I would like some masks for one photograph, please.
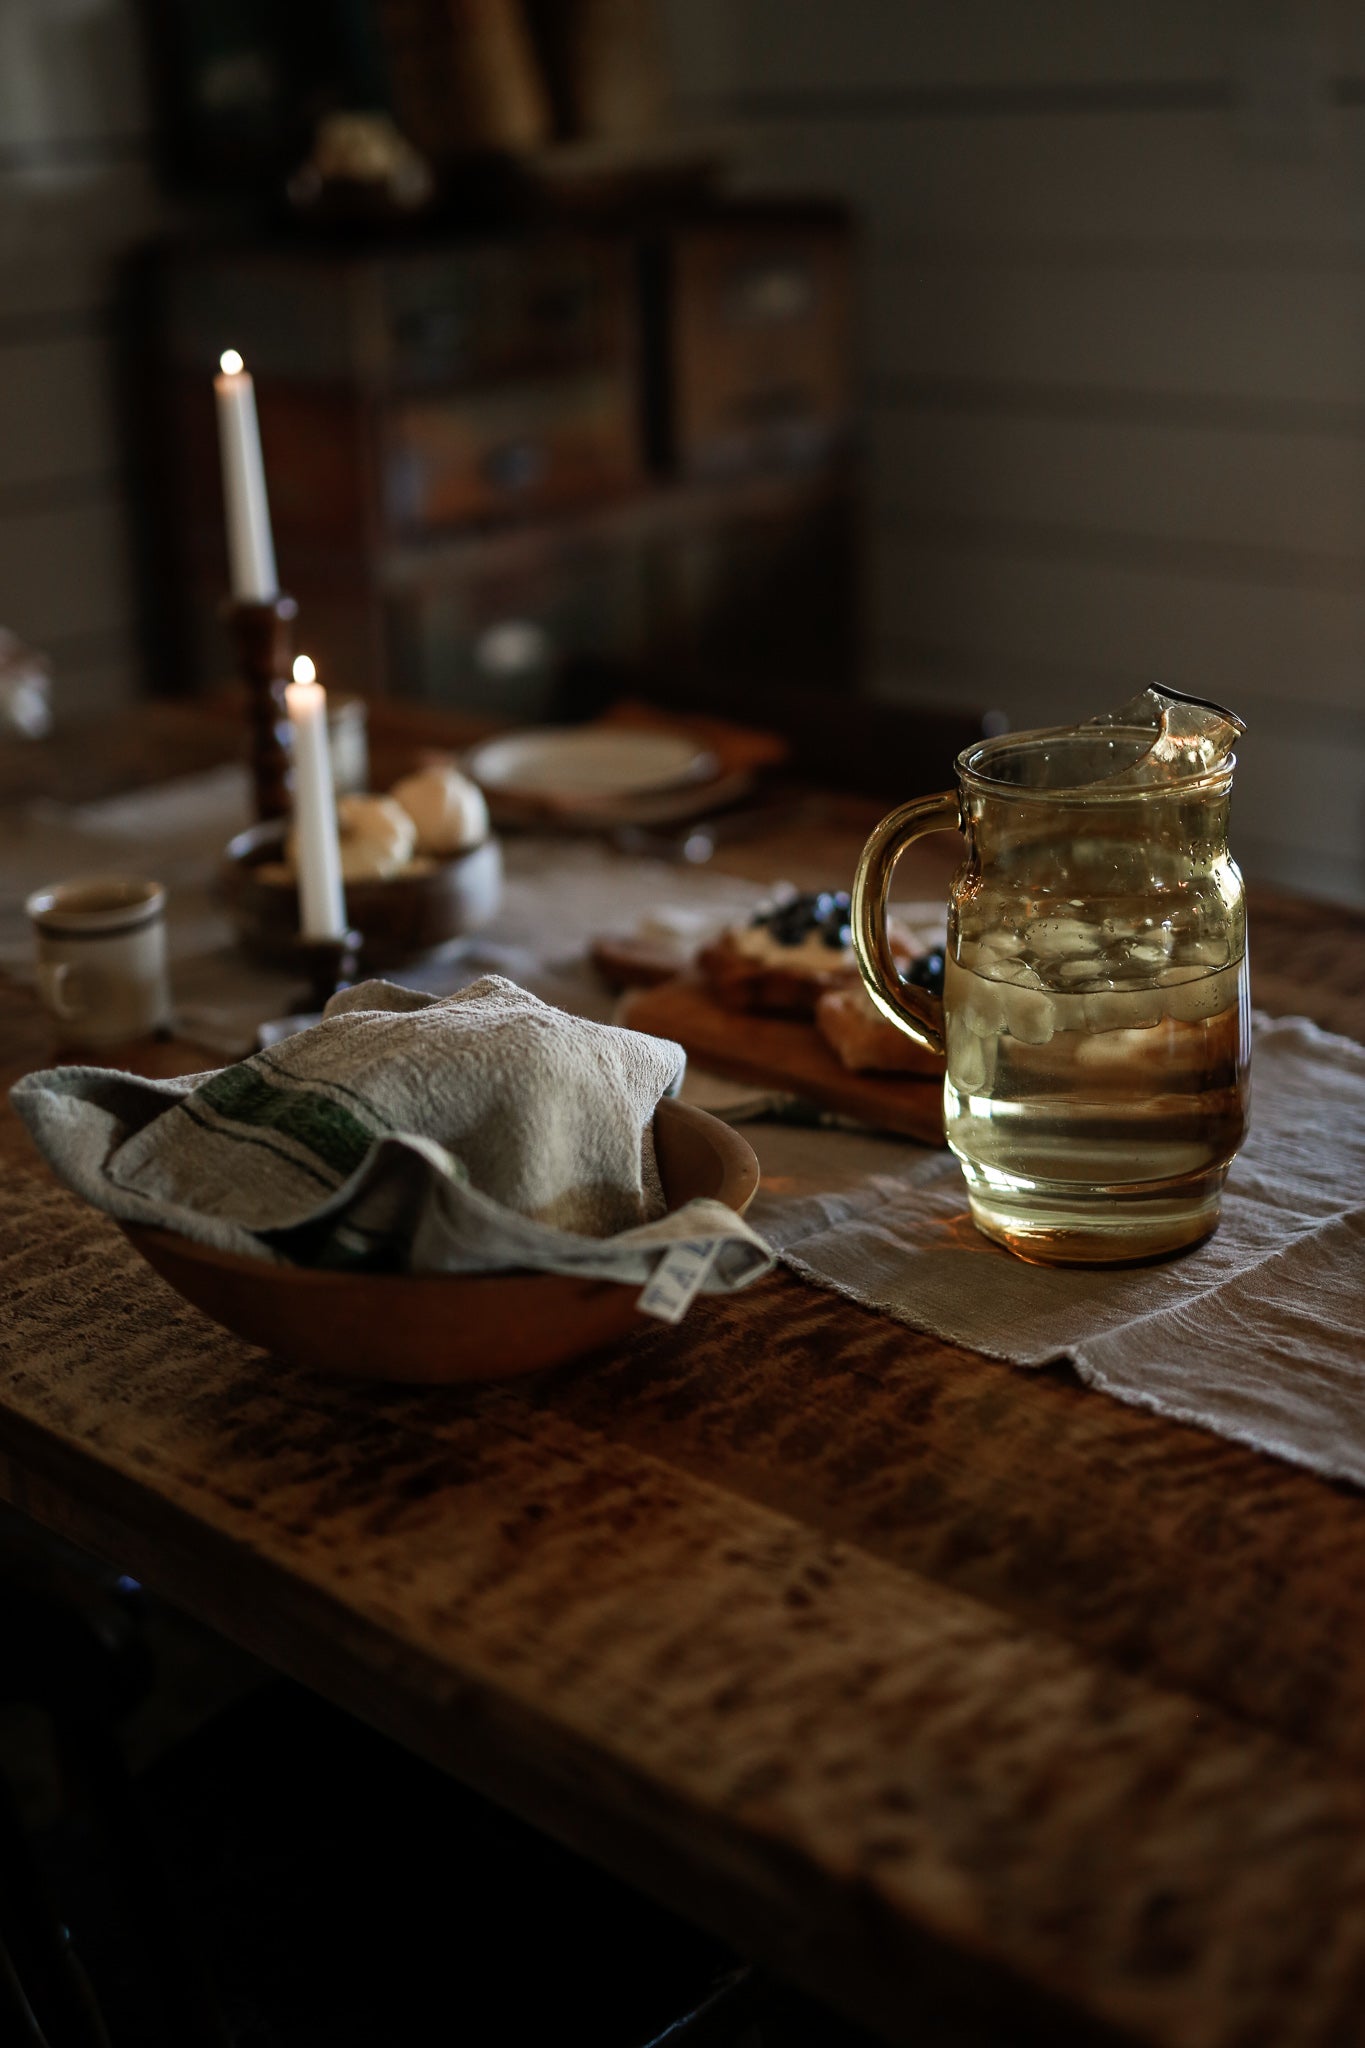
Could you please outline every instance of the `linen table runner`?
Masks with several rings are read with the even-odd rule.
[[[749,1218],[797,1274],[911,1325],[994,1357],[1031,1367],[1069,1359],[1085,1382],[1130,1403],[1196,1424],[1332,1476],[1365,1484],[1365,1048],[1299,1019],[1256,1022],[1251,1133],[1228,1178],[1221,1225],[1212,1238],[1183,1257],[1130,1268],[1084,1269],[1030,1266],[981,1236],[970,1221],[962,1176],[953,1156],[874,1148],[890,1167],[855,1178],[838,1193],[791,1197],[762,1193]],[[824,1147],[827,1179],[843,1140],[833,1136],[807,1141]],[[807,1180],[821,1171],[811,1151],[800,1162]]]

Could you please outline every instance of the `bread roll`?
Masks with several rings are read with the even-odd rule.
[[[391,793],[394,801],[406,812],[415,826],[417,851],[437,857],[448,856],[471,849],[487,839],[489,828],[488,808],[480,788],[451,765],[436,765],[417,771],[398,782]]]
[[[340,795],[336,805],[343,881],[353,882],[390,877],[405,866],[413,854],[417,830],[407,812],[388,796]],[[287,858],[297,870],[296,834],[291,830],[287,843]]]

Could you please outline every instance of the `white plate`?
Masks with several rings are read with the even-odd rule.
[[[466,755],[465,768],[489,792],[574,803],[596,803],[672,789],[716,773],[715,757],[691,738],[674,733],[583,728],[545,728],[504,735],[481,744]]]

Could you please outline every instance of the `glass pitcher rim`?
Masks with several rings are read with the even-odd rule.
[[[1027,743],[1090,737],[1075,724],[988,735],[974,741],[956,756],[955,766],[960,784],[988,796],[1036,803],[1079,805],[1161,801],[1173,796],[1222,795],[1230,788],[1238,759],[1231,751],[1215,767],[1194,770],[1158,785],[1112,786],[1102,781],[1071,785],[1033,786],[1005,781],[982,771],[981,763]],[[1106,726],[1104,734],[1115,737],[1128,734],[1151,740],[1152,728],[1140,726]]]

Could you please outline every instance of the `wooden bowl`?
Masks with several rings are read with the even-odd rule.
[[[291,1362],[329,1373],[413,1383],[452,1383],[511,1378],[563,1363],[625,1335],[636,1321],[640,1284],[543,1273],[452,1275],[360,1274],[297,1268],[205,1247],[181,1235],[141,1225],[123,1224],[126,1236],[159,1275],[196,1308],[247,1341]],[[656,1154],[669,1210],[700,1197],[713,1197],[742,1214],[758,1188],[759,1166],[751,1147],[738,1132],[697,1108],[664,1099],[653,1120]]]
[[[465,933],[479,929],[495,915],[502,897],[502,857],[498,841],[491,837],[468,852],[432,862],[409,875],[346,884],[347,916],[363,937],[362,966],[370,972],[400,966]],[[244,949],[254,958],[276,966],[297,967],[298,907],[296,888],[285,882],[260,880],[255,872],[260,866],[283,861],[286,823],[274,820],[252,826],[235,836],[226,847],[220,876],[222,891]]]

